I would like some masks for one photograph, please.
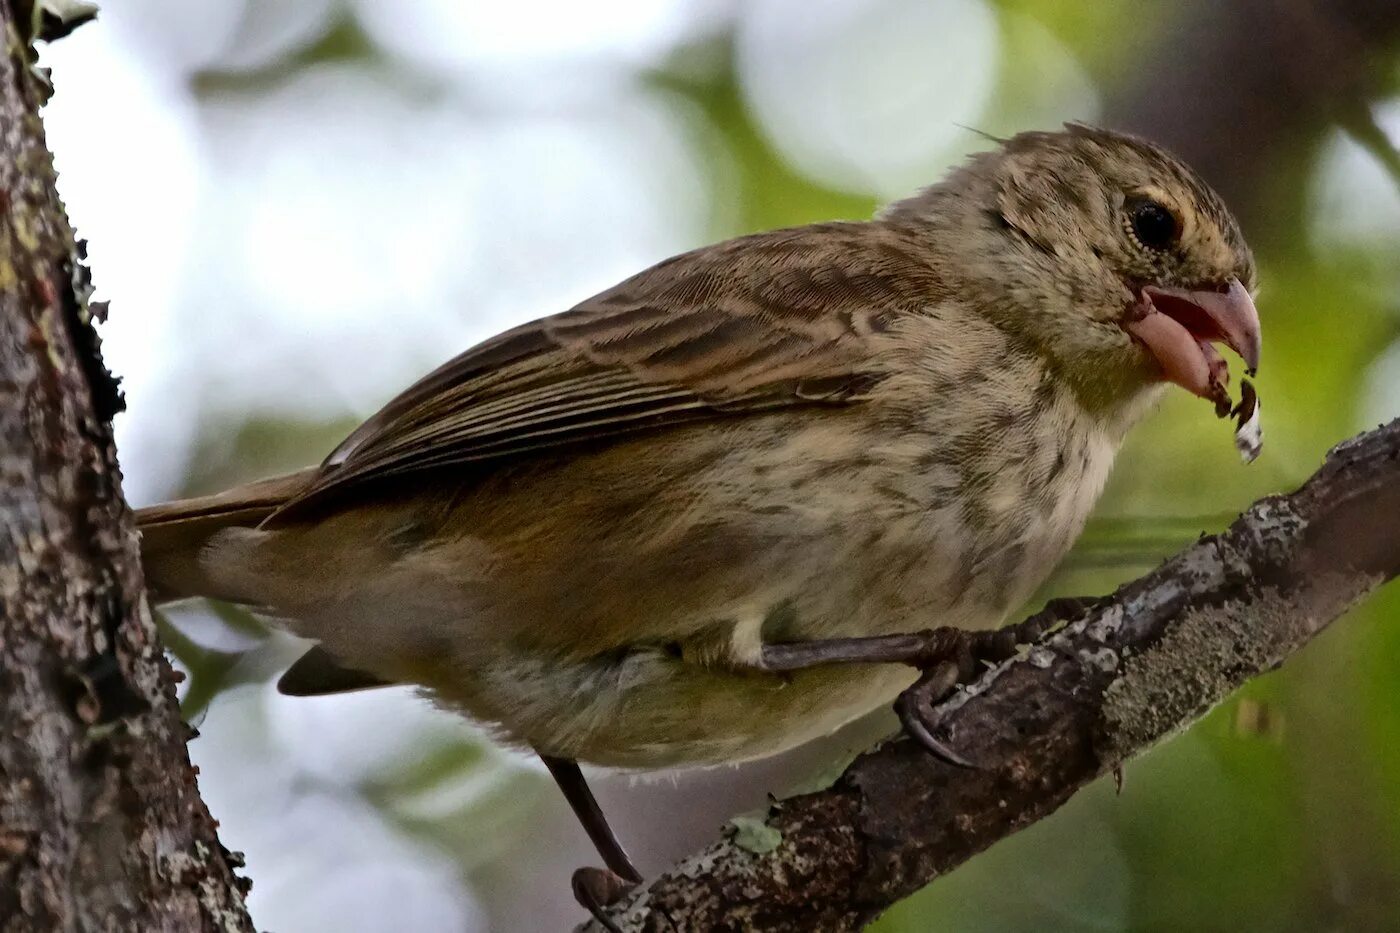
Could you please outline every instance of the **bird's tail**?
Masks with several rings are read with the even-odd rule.
[[[158,603],[190,596],[204,596],[236,602],[243,601],[237,593],[223,592],[201,560],[213,537],[228,528],[254,528],[280,506],[306,486],[317,472],[316,467],[295,473],[247,484],[218,494],[175,501],[137,510],[136,517],[141,537],[141,555],[149,591]]]

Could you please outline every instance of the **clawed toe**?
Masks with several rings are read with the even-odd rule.
[[[611,870],[593,867],[581,867],[572,874],[571,883],[575,898],[609,933],[620,933],[618,927],[606,914],[606,909],[621,900],[637,883],[626,879]]]
[[[921,647],[909,661],[924,670],[920,679],[897,699],[895,709],[905,731],[935,757],[949,764],[964,768],[979,767],[954,751],[935,735],[943,724],[937,708],[958,685],[973,678],[981,664],[994,664],[1013,657],[1021,645],[1038,641],[1063,623],[1078,616],[1100,602],[1099,598],[1074,597],[1051,599],[1041,611],[1020,623],[997,630],[972,632],[946,628],[921,633]]]
[[[975,764],[955,752],[944,742],[935,737],[935,733],[941,724],[941,718],[936,711],[936,706],[954,690],[960,679],[961,665],[952,661],[943,661],[926,671],[916,683],[899,696],[895,705],[896,712],[905,731],[935,757],[951,765],[962,768],[977,768]]]

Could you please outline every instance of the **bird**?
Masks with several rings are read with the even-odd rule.
[[[1080,534],[1125,437],[1173,383],[1229,412],[1229,368],[1216,344],[1233,349],[1253,375],[1262,348],[1254,257],[1223,199],[1178,157],[1139,136],[1078,123],[996,139],[933,184],[864,221],[826,222],[741,236],[664,260],[571,308],[508,330],[456,356],[388,402],[313,468],[137,512],[145,577],[157,602],[199,596],[246,605],[316,643],[279,681],[284,694],[312,695],[408,683],[486,727],[503,743],[540,754],[608,866],[574,875],[575,894],[593,912],[641,878],[589,792],[578,763],[635,771],[714,765],[769,756],[808,741],[893,700],[907,728],[941,758],[965,764],[934,735],[930,702],[967,674],[967,660],[1044,581]]]

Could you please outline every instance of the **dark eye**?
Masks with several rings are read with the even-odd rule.
[[[1144,197],[1133,197],[1125,204],[1129,226],[1134,236],[1143,247],[1153,250],[1164,250],[1173,245],[1179,233],[1179,223],[1172,211],[1157,201]]]

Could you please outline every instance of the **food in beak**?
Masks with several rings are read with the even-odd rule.
[[[1235,445],[1242,459],[1246,464],[1251,463],[1257,458],[1262,448],[1262,429],[1258,396],[1253,386],[1248,379],[1243,379],[1241,400],[1230,413],[1237,421]]]
[[[1251,376],[1258,367],[1261,350],[1260,322],[1252,298],[1237,278],[1231,278],[1222,289],[1191,289],[1145,286],[1123,325],[1126,331],[1147,347],[1161,368],[1163,378],[1215,403],[1218,416],[1236,415],[1240,418],[1236,441],[1247,463],[1257,456],[1261,442],[1257,396],[1247,384],[1240,404],[1232,409],[1228,391],[1229,372],[1225,361],[1213,344],[1224,343],[1241,356]]]

